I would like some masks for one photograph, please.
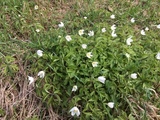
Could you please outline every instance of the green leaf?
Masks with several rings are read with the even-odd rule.
[[[132,115],[131,113],[129,116],[129,120],[136,120]]]

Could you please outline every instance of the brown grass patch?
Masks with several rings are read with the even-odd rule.
[[[154,94],[152,100],[151,100],[147,102],[142,99],[139,101],[136,100],[136,98],[129,98],[129,101],[131,106],[130,106],[132,110],[132,114],[134,115],[137,120],[140,120],[142,115],[142,114],[146,114],[146,117],[150,119],[148,120],[160,120],[160,108],[157,108],[152,101],[157,101],[158,104],[159,96],[156,92],[157,91],[153,90]]]
[[[19,67],[19,71],[15,74],[14,78],[10,77],[4,77],[0,79],[0,96],[1,94],[0,101],[0,110],[5,112],[2,114],[0,114],[0,119],[4,120],[8,119],[9,120],[24,120],[34,118],[43,119],[43,120],[47,119],[58,120],[58,118],[61,118],[56,114],[54,113],[52,108],[47,109],[43,104],[41,101],[41,99],[37,97],[34,91],[34,87],[28,85],[27,75],[26,74],[27,68],[26,63],[22,62],[22,60],[18,58],[17,57],[17,62]],[[1,77],[3,76],[2,74]]]

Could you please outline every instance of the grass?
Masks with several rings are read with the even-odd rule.
[[[93,0],[71,1],[62,0],[52,1],[36,0],[32,1],[28,0],[7,0],[0,3],[1,6],[0,11],[0,72],[0,118],[5,120],[6,119],[36,120],[37,119],[64,119],[63,115],[57,114],[57,110],[51,106],[47,108],[42,99],[38,97],[33,86],[28,86],[27,76],[37,74],[32,69],[32,64],[36,61],[29,59],[34,56],[35,51],[43,45],[43,49],[48,49],[49,43],[43,42],[51,36],[53,32],[56,32],[52,37],[55,37],[57,31],[59,22],[62,21],[66,23],[66,32],[62,34],[76,34],[79,29],[83,29],[88,30],[92,29],[98,32],[97,25],[99,28],[109,26],[113,24],[117,24],[117,32],[121,32],[120,36],[123,42],[128,35],[133,34],[135,35],[137,40],[146,40],[146,43],[139,42],[139,44],[145,45],[146,52],[152,52],[156,53],[160,48],[155,46],[160,45],[159,39],[160,37],[159,30],[154,26],[160,23],[160,2],[157,0],[142,0],[130,1],[132,0],[122,1],[117,1],[101,0],[97,1]],[[151,88],[146,87],[145,93],[140,93],[141,89],[137,90],[134,88],[135,92],[128,97],[124,97],[129,106],[124,106],[123,110],[130,108],[132,115],[127,115],[127,112],[122,112],[120,111],[114,114],[118,114],[117,119],[125,119],[134,120],[133,117],[138,120],[142,119],[147,119],[156,120],[160,119],[160,102],[159,98],[160,94],[160,83],[158,77],[153,77],[154,81],[146,83]],[[146,27],[149,27],[148,36],[141,36],[139,31]],[[136,20],[136,24],[131,24],[130,20],[133,16]],[[115,14],[116,20],[114,21],[109,18],[111,14]],[[87,16],[88,23],[86,24],[81,18]],[[38,10],[34,10],[34,5],[38,5]],[[40,33],[36,33],[36,29],[40,29]],[[107,27],[107,31],[109,31],[111,27]],[[143,67],[147,70],[147,65]],[[150,46],[153,50],[150,51]],[[130,29],[134,28],[134,30]],[[157,63],[158,66],[159,61]]]

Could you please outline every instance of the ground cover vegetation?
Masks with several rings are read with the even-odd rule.
[[[157,0],[152,1],[140,0],[131,1],[131,0],[122,1],[96,0],[68,1],[62,0],[58,1],[40,0],[7,0],[0,2],[0,27],[1,31],[0,38],[0,66],[1,70],[0,89],[0,118],[5,119],[20,119],[29,120],[50,119],[54,120],[59,119],[102,120],[108,119],[112,120],[156,120],[160,119],[160,102],[159,98],[160,90],[160,19],[160,2]]]

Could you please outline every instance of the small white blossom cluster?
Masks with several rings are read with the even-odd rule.
[[[64,27],[64,23],[62,22],[61,21],[58,25],[60,29],[61,28]]]
[[[44,78],[45,76],[45,72],[43,71],[39,71],[37,75],[39,78]],[[30,85],[34,83],[35,81],[34,77],[28,76],[29,84]],[[38,57],[42,57],[43,55],[43,51],[41,50],[37,50],[37,52],[36,52],[38,56]]]
[[[92,30],[93,31],[89,31],[88,36],[94,36],[94,31]]]
[[[115,34],[116,26],[114,23],[111,27],[112,33],[111,31],[111,35],[113,38],[117,37],[117,36],[116,32]],[[111,19],[115,19],[115,15],[113,13],[110,17]]]
[[[134,23],[135,22],[135,18],[131,18],[131,23]]]
[[[115,34],[116,26],[114,23],[111,27],[112,32],[111,33],[112,38],[113,37],[117,37],[117,36],[116,32]]]
[[[38,10],[39,6],[38,8],[38,5],[35,5],[34,8],[34,10]]]
[[[102,28],[101,32],[102,30],[102,33],[104,33],[106,32],[106,28]]]
[[[131,36],[126,40],[126,44],[130,46],[133,41],[132,36]]]
[[[111,19],[115,19],[115,15],[113,13],[110,17]]]
[[[39,78],[44,78],[45,76],[45,72],[44,71],[40,71],[40,73],[39,71],[37,76],[39,76]],[[35,81],[34,77],[28,76],[29,84],[30,85],[34,83]]]
[[[65,37],[68,42],[72,40],[71,36],[69,35],[68,35]]]

